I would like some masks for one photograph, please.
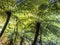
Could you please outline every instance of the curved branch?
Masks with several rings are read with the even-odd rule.
[[[11,16],[11,12],[10,11],[6,11],[7,17],[6,21],[4,25],[0,34],[0,38],[2,36],[9,22]]]

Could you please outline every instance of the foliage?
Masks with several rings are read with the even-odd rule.
[[[5,22],[7,17],[5,11],[8,10],[12,12],[11,19],[10,17],[9,23],[6,29],[5,30],[4,34],[2,35],[7,35],[8,38],[10,39],[11,37],[8,37],[9,36],[11,35],[13,39],[14,41],[15,37],[17,38],[15,42],[20,42],[21,38],[20,37],[24,35],[25,36],[24,39],[25,39],[24,44],[26,40],[27,44],[29,42],[27,41],[32,42],[33,41],[36,28],[35,30],[35,26],[37,20],[38,21],[41,23],[41,27],[43,28],[39,29],[43,31],[42,33],[42,37],[43,43],[49,41],[50,40],[54,42],[58,45],[59,45],[60,39],[59,41],[60,35],[59,36],[60,32],[60,1],[58,0],[56,2],[52,2],[48,0],[23,0],[19,2],[18,1],[20,0],[1,0],[3,1],[0,0],[0,18],[1,16],[0,21],[0,28],[1,30]],[[38,39],[39,41],[40,38],[40,33]],[[18,22],[18,24],[16,27],[16,23]],[[17,32],[18,36],[17,34],[17,37],[15,33]],[[16,29],[16,32],[14,32],[15,31]],[[13,32],[13,36],[12,35]],[[16,28],[17,26],[17,29]],[[56,43],[57,42],[59,43]]]

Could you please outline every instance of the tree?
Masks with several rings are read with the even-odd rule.
[[[37,40],[39,33],[39,29],[41,25],[40,26],[40,22],[37,22],[36,25],[36,30],[34,40],[32,44],[32,45],[36,45]]]
[[[6,10],[7,18],[5,24],[0,34],[0,38],[2,36],[9,22],[11,16],[11,12],[7,11]]]

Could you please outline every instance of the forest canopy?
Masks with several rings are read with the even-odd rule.
[[[53,45],[51,44],[55,45],[59,45],[60,43],[60,0],[0,0],[0,44],[3,45],[39,45],[37,44],[42,45]]]

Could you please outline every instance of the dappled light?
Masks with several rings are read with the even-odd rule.
[[[0,0],[0,45],[60,45],[60,0]]]

